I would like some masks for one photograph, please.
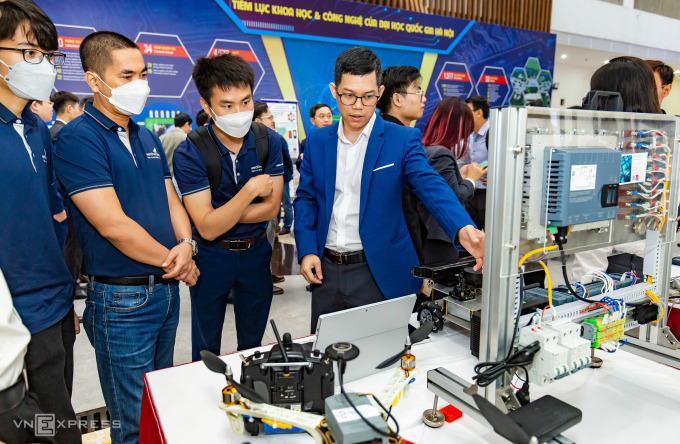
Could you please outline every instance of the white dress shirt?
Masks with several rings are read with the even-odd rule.
[[[338,127],[337,162],[334,202],[326,243],[326,248],[341,252],[346,252],[362,250],[363,246],[359,234],[359,224],[361,181],[365,155],[370,135],[376,118],[374,114],[355,142],[351,143],[344,135],[342,120]]]
[[[23,324],[18,314],[14,308],[12,298],[2,273],[0,271],[0,391],[1,391],[15,384],[23,370],[24,358],[27,346],[30,340],[30,334],[27,328]]]

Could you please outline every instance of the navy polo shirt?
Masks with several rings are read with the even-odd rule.
[[[212,195],[212,208],[219,208],[235,196],[252,177],[263,174],[267,174],[273,177],[283,175],[282,145],[280,136],[274,131],[267,129],[269,147],[268,160],[263,173],[261,164],[258,156],[253,131],[249,130],[238,153],[234,163],[230,151],[218,140],[214,133],[212,120],[208,127],[210,134],[217,145],[222,155],[222,171],[220,184]],[[181,194],[185,196],[205,190],[210,189],[206,166],[202,155],[196,146],[188,138],[177,147],[173,156],[173,169]],[[253,224],[243,224],[237,223],[232,229],[220,236],[215,240],[230,240],[250,238],[266,230],[267,221]],[[197,229],[192,225],[194,237],[200,238]]]
[[[83,114],[71,122],[61,130],[55,149],[55,168],[58,180],[64,190],[76,234],[84,253],[86,270],[90,275],[114,277],[125,277],[164,273],[161,268],[138,262],[126,256],[96,230],[73,203],[71,197],[81,192],[94,189],[113,187],[124,213],[146,230],[148,234],[161,244],[170,249],[177,245],[171,221],[165,181],[171,177],[163,148],[157,136],[153,133],[130,119],[128,123],[130,150],[120,138],[126,134],[124,130],[88,102]]]
[[[0,251],[0,268],[5,276],[15,307],[23,322],[32,334],[39,332],[56,324],[67,314],[73,305],[74,283],[63,259],[53,224],[53,215],[63,211],[53,182],[52,147],[48,129],[42,120],[38,119],[27,107],[19,119],[0,103],[0,196],[0,233],[2,240]]]

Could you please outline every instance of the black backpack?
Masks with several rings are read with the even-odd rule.
[[[203,156],[207,170],[211,193],[214,193],[220,183],[222,174],[221,153],[216,143],[206,127],[200,127],[192,131],[187,136]],[[262,172],[264,173],[268,160],[269,153],[267,127],[261,123],[253,122],[250,127],[255,136],[256,147],[259,160],[262,167]]]

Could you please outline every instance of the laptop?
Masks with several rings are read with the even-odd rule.
[[[357,358],[347,363],[343,381],[350,382],[378,372],[375,367],[386,359],[402,350],[408,333],[408,325],[416,299],[416,294],[406,296],[323,315],[320,316],[317,324],[315,348],[323,353],[328,345],[338,342],[349,342],[357,346],[360,352]],[[335,382],[339,385],[339,379],[336,375]]]

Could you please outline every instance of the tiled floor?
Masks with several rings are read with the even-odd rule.
[[[274,273],[286,275],[285,281],[277,285],[284,289],[284,295],[274,296],[269,319],[274,319],[280,334],[288,331],[294,338],[309,334],[311,314],[311,294],[305,290],[306,282],[299,274],[295,249],[291,237],[287,235],[281,237],[282,243],[276,245],[272,264]],[[83,412],[104,406],[104,402],[98,378],[94,350],[82,330],[76,340],[74,356],[75,365],[74,376],[73,406],[76,412]],[[174,357],[174,364],[181,364],[191,361],[191,322],[189,288],[182,284],[180,288],[180,320],[177,332]],[[228,305],[222,337],[222,353],[226,354],[236,350],[236,339],[233,306]],[[275,337],[269,324],[262,344],[275,342]],[[78,300],[75,305],[77,313],[81,315],[85,305],[83,300]],[[291,275],[293,269],[295,274]]]

